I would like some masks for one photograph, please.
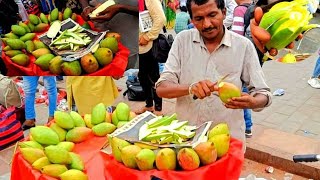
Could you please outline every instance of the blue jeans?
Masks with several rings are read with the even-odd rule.
[[[246,128],[246,130],[251,130],[252,124],[251,114],[251,110],[249,109],[244,109],[244,117]],[[247,87],[243,87],[242,91],[246,93],[248,93],[248,91]]]
[[[35,97],[36,91],[38,84],[39,76],[23,76],[23,88],[25,95],[25,115],[27,120],[31,120],[36,118],[35,110]],[[48,93],[49,103],[49,116],[53,116],[57,106],[57,96],[56,77],[54,76],[43,76],[45,89],[46,89]]]
[[[319,56],[315,65],[313,73],[312,78],[318,78],[320,75],[320,56]]]

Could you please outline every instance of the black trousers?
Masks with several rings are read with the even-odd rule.
[[[154,59],[150,49],[150,51],[144,54],[139,54],[139,71],[138,75],[140,83],[146,96],[146,107],[152,107],[154,102],[155,110],[157,111],[161,111],[162,109],[162,98],[159,97],[156,93],[155,87],[155,83],[159,78],[160,76],[159,71],[159,67],[158,62]]]

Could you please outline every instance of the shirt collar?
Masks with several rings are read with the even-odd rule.
[[[223,37],[221,41],[219,46],[223,45],[222,44],[226,46],[231,47],[231,33],[224,25],[225,32]],[[196,28],[193,34],[193,42],[201,43],[200,44],[200,45],[205,47],[204,42],[198,30]]]

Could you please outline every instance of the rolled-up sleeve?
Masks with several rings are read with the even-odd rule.
[[[148,9],[150,15],[152,19],[152,23],[153,23],[150,31],[149,31],[143,35],[145,39],[149,41],[151,40],[155,40],[158,36],[159,34],[166,22],[166,18],[162,8],[162,6],[159,0],[146,0],[146,5]]]
[[[255,96],[258,94],[262,94],[266,96],[268,99],[268,103],[264,106],[266,107],[270,106],[272,102],[270,90],[270,89],[266,83],[265,78],[265,76],[261,67],[259,63],[258,57],[255,49],[252,43],[248,41],[247,40],[247,44],[245,52],[245,60],[241,77],[242,80],[247,87],[250,95]],[[258,109],[253,109],[253,111],[261,111],[265,108],[256,108]]]

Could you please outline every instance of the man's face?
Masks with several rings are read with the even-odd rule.
[[[204,39],[206,39],[210,40],[214,39],[218,36],[219,32],[223,31],[223,21],[225,17],[226,12],[225,8],[224,10],[218,9],[215,0],[209,0],[208,2],[204,4],[199,6],[197,5],[193,2],[191,4],[192,18],[192,22],[194,25],[198,30]]]

